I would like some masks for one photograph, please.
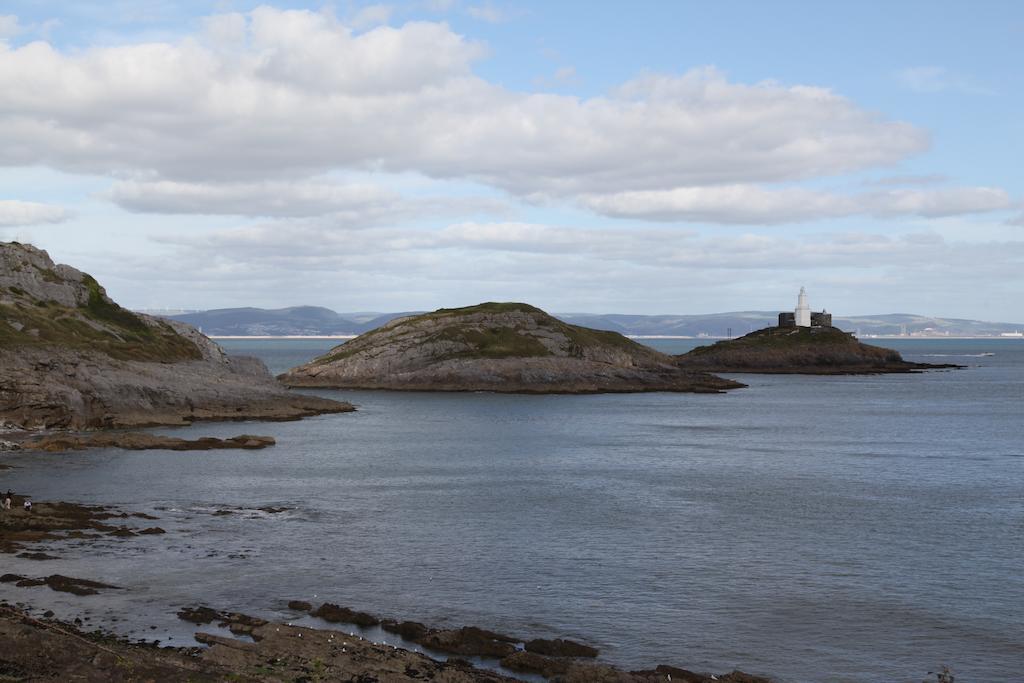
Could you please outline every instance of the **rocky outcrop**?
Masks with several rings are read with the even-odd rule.
[[[356,611],[330,603],[325,603],[316,610],[312,612],[312,615],[333,623],[350,623],[365,627],[376,625],[380,621],[375,617],[366,613]]]
[[[544,639],[535,639],[525,643],[525,650],[534,653],[551,657],[586,657],[593,658],[598,656],[599,651],[595,648],[569,640],[563,639],[548,640]]]
[[[581,393],[658,391],[715,392],[743,386],[702,372],[680,369],[672,358],[615,333],[569,325],[534,307],[519,303],[487,303],[466,308],[448,309],[397,319],[332,349],[329,353],[279,376],[289,386],[434,391],[488,391],[518,393]]]
[[[696,348],[675,358],[681,368],[726,373],[804,374],[832,375],[905,373],[925,370],[960,367],[953,365],[934,365],[905,361],[897,351],[861,343],[851,334],[833,327],[772,327],[756,331],[742,337]]]
[[[228,615],[227,627],[234,633],[249,636],[245,640],[201,632],[194,635],[197,641],[207,646],[204,650],[156,647],[151,643],[130,643],[105,632],[84,633],[73,623],[38,620],[22,610],[0,604],[0,642],[4,643],[2,672],[13,680],[73,680],[91,683],[114,681],[154,680],[171,682],[226,681],[386,681],[390,683],[433,681],[441,683],[512,683],[517,680],[454,657],[442,663],[418,653],[339,632],[257,620],[241,620],[242,615]],[[560,683],[664,683],[669,680],[697,683],[770,683],[769,679],[736,671],[717,677],[695,674],[670,667],[660,667],[656,670],[628,672],[606,665],[565,663],[550,665],[530,661],[516,670],[532,671],[531,666],[542,666]],[[512,656],[509,662],[515,665],[525,658]],[[675,671],[691,675],[678,677]]]
[[[116,527],[105,522],[114,518],[127,519],[131,517],[146,519],[157,519],[144,513],[118,513],[104,507],[83,505],[65,502],[55,502],[35,501],[30,512],[22,507],[26,496],[14,494],[12,498],[12,509],[0,512],[0,553],[12,553],[25,551],[28,544],[44,541],[77,538],[97,538],[101,534],[114,534],[127,527]],[[38,557],[29,559],[45,559]]]
[[[54,452],[92,448],[119,448],[127,450],[171,450],[176,451],[199,450],[244,449],[249,450],[262,449],[276,444],[276,439],[268,436],[242,435],[225,439],[207,437],[191,440],[161,435],[135,432],[101,432],[81,434],[56,434],[33,437],[25,440],[21,445],[24,449]]]
[[[0,583],[13,583],[18,587],[25,587],[46,586],[55,591],[68,593],[80,596],[96,595],[100,589],[117,589],[119,587],[92,580],[82,579],[56,574],[40,578],[31,578],[13,574],[4,574],[0,579]]]
[[[190,326],[130,312],[118,306],[92,277],[68,266],[54,264],[45,251],[17,243],[0,243],[0,422],[27,429],[44,428],[83,429],[185,424],[197,420],[261,419],[266,420],[293,419],[315,414],[353,410],[352,405],[289,392],[273,379],[260,360],[229,358],[216,344]]]
[[[473,669],[468,661],[453,656],[495,659],[507,670],[539,675],[558,683],[650,683],[668,680],[688,681],[692,683],[711,683],[718,681],[733,683],[770,683],[769,679],[737,671],[717,677],[667,665],[658,665],[655,669],[627,672],[609,664],[593,662],[600,652],[596,648],[566,639],[534,639],[525,642],[520,638],[472,626],[436,630],[418,622],[384,619],[326,602],[311,614],[331,623],[355,624],[362,627],[379,626],[383,630],[400,635],[405,641],[423,646],[428,650],[448,655],[447,663]],[[180,618],[197,623],[217,623],[236,632],[233,622],[240,616],[204,607],[182,609],[178,614]],[[309,602],[293,600],[288,602],[289,609],[310,613],[311,607]],[[246,629],[246,633],[259,640],[259,629]]]

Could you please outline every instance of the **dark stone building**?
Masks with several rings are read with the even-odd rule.
[[[811,327],[832,327],[832,315],[824,311],[820,312],[810,312]],[[796,327],[795,312],[780,312],[778,318],[778,327]]]

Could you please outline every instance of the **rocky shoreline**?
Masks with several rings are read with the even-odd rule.
[[[264,681],[298,680],[492,682],[516,680],[517,672],[542,677],[558,683],[640,683],[669,680],[696,683],[768,683],[768,679],[736,671],[716,677],[664,664],[642,671],[625,671],[599,661],[596,647],[564,639],[525,638],[468,626],[457,628],[433,628],[417,622],[383,618],[329,602],[314,606],[312,602],[294,598],[280,601],[297,617],[316,617],[324,626],[312,628],[204,606],[180,608],[178,618],[204,628],[193,637],[208,647],[158,647],[151,642],[132,642],[102,630],[85,631],[82,618],[70,623],[53,619],[53,613],[36,614],[22,601],[0,604],[0,674],[12,680],[64,681],[72,678],[86,681],[153,680],[182,681],[217,680]],[[64,502],[37,502],[30,513],[20,507],[24,497],[15,495],[13,509],[0,511],[0,551],[43,562],[59,558],[33,550],[35,542],[77,538],[82,543],[105,536],[161,535],[161,527],[138,528],[123,524],[133,519],[152,525],[153,515]],[[10,573],[0,576],[0,585],[36,591],[44,588],[100,600],[105,592],[126,590],[94,577],[84,579],[54,574],[38,577]],[[398,644],[376,643],[355,634],[354,630],[373,626],[393,635]]]
[[[202,437],[192,440],[162,435],[139,432],[103,432],[81,433],[61,432],[46,434],[25,432],[0,443],[0,450],[22,450],[56,452],[94,448],[117,448],[127,450],[150,450],[195,451],[231,449],[257,450],[276,445],[275,437],[243,434],[225,439],[213,437]]]
[[[208,647],[165,647],[145,642],[134,642],[103,630],[85,631],[80,625],[44,616],[37,618],[26,609],[0,602],[0,671],[6,680],[63,681],[71,679],[95,683],[107,681],[346,681],[373,682],[436,681],[440,683],[504,683],[521,679],[477,665],[461,656],[438,660],[423,653],[371,641],[354,634],[328,628],[312,628],[281,622],[272,622],[238,613],[223,614],[231,635],[198,631],[195,640]],[[555,683],[648,683],[672,681],[691,683],[770,683],[767,679],[737,671],[714,676],[665,665],[643,671],[624,671],[608,665],[581,663],[570,657],[543,656],[525,649],[503,659],[502,666],[546,677]]]

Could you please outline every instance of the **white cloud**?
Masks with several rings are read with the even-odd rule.
[[[456,7],[458,3],[458,0],[422,0],[418,3],[419,6],[428,11],[442,13],[450,11]]]
[[[557,69],[553,77],[557,80],[564,82],[576,78],[576,69],[572,66],[564,66]]]
[[[817,304],[842,313],[915,312],[982,318],[973,300],[957,303],[958,292],[983,288],[992,301],[1013,301],[1024,283],[1024,243],[1011,241],[958,241],[930,231],[888,235],[864,229],[838,235],[802,231],[801,235],[712,234],[666,226],[573,227],[520,222],[457,222],[440,229],[411,229],[380,226],[360,229],[323,219],[283,219],[201,234],[167,233],[158,257],[110,260],[106,253],[71,261],[103,278],[128,305],[187,306],[198,300],[211,307],[247,305],[278,306],[315,303],[341,310],[421,310],[493,300],[523,300],[553,311],[582,311],[656,313],[772,309],[789,303],[797,286],[808,284]],[[1001,320],[1014,315],[995,306],[990,313]]]
[[[864,203],[868,213],[877,216],[916,215],[931,218],[1009,209],[1014,206],[1008,194],[1000,188],[984,187],[954,187],[935,190],[917,190],[901,189],[864,195]]]
[[[658,290],[657,302],[664,306],[671,292],[686,291],[698,281],[719,292],[728,282],[738,287],[732,296],[757,298],[760,292],[814,273],[831,278],[904,282],[927,301],[937,292],[990,280],[994,273],[1008,291],[1020,286],[1024,264],[1024,242],[951,242],[934,233],[911,233],[893,236],[862,232],[834,235],[811,234],[798,237],[748,234],[711,238],[676,229],[614,229],[572,228],[524,223],[464,223],[433,231],[376,228],[360,230],[309,222],[279,222],[221,231],[197,237],[168,236],[164,241],[182,251],[173,263],[215,264],[225,279],[249,272],[254,281],[277,272],[283,278],[301,269],[304,280],[358,280],[382,286],[409,306],[448,305],[469,296],[538,301],[537,296],[559,301],[562,310],[589,301],[588,293],[600,292],[620,300],[650,303],[652,290]],[[613,311],[616,304],[596,298],[592,310]],[[188,274],[164,272],[143,276],[188,280]],[[691,312],[706,305],[683,302],[675,310]],[[292,292],[293,301],[308,301],[311,295]],[[862,297],[859,292],[847,291],[850,300]],[[431,297],[431,304],[422,304],[424,293]]]
[[[492,23],[502,23],[508,19],[507,13],[490,2],[484,4],[469,6],[466,11],[472,17],[481,21]]]
[[[263,6],[252,12],[208,16],[197,35],[179,40],[65,51],[40,41],[14,48],[0,42],[0,166],[36,166],[134,179],[117,183],[107,196],[131,211],[294,217],[347,212],[352,222],[396,220],[416,204],[367,186],[346,188],[317,179],[326,174],[354,172],[371,176],[410,172],[437,179],[482,183],[534,202],[566,201],[609,216],[647,220],[750,224],[775,224],[847,216],[943,216],[1007,208],[1010,199],[998,188],[900,188],[894,179],[878,182],[881,191],[844,195],[792,186],[777,190],[769,186],[890,165],[928,148],[924,131],[863,109],[827,89],[769,81],[753,84],[735,83],[713,68],[694,69],[680,75],[644,74],[603,95],[586,98],[550,93],[517,92],[492,84],[472,73],[486,49],[439,22],[414,22],[359,31],[326,12],[286,11]],[[388,20],[389,5],[371,5],[349,24]],[[559,82],[575,78],[573,67],[562,67],[552,77]]]
[[[898,189],[847,195],[797,188],[770,190],[756,185],[727,185],[707,187],[687,187],[664,191],[638,191],[599,195],[586,195],[580,198],[581,205],[597,212],[614,217],[666,221],[690,221],[735,224],[779,224],[860,215],[891,217],[907,215],[930,217],[940,217],[1007,209],[1014,205],[1003,189],[982,187],[947,188],[931,190]]]
[[[349,210],[365,210],[371,207],[395,202],[399,196],[378,186],[357,184],[348,185],[326,182],[305,182],[301,183],[274,181],[218,184],[214,183],[191,183],[172,181],[120,181],[105,196],[127,210],[139,212],[181,214],[209,214],[288,217],[304,217]]]
[[[568,65],[557,68],[553,74],[540,77],[534,80],[534,84],[543,88],[561,88],[578,82],[577,72],[574,66]]]
[[[864,181],[863,185],[874,186],[890,187],[903,186],[924,186],[940,184],[947,182],[949,178],[941,174],[922,174],[918,175],[898,175],[881,177],[876,179]]]
[[[451,196],[439,197],[407,197],[379,185],[363,183],[346,184],[324,179],[296,181],[272,181],[221,183],[194,183],[175,181],[119,181],[103,196],[125,209],[134,212],[177,214],[238,215],[284,218],[328,216],[330,220],[356,226],[365,226],[417,217],[447,215],[463,212],[506,213],[509,209],[507,203],[493,199]]]
[[[896,73],[897,80],[911,90],[921,93],[935,93],[947,91],[953,91],[970,94],[993,94],[992,90],[978,83],[974,79],[939,66],[918,66],[903,69]]]
[[[357,11],[351,20],[352,26],[356,28],[363,28],[383,24],[387,24],[390,20],[394,12],[394,7],[382,4],[376,4],[363,7]]]
[[[556,196],[702,185],[784,181],[840,173],[896,162],[927,147],[927,135],[909,124],[889,121],[826,89],[770,83],[735,84],[714,69],[698,69],[679,76],[647,75],[603,96],[589,98],[516,92],[491,84],[471,73],[472,63],[483,54],[483,47],[453,32],[445,23],[416,22],[357,33],[326,14],[262,8],[245,15],[230,15],[208,22],[205,35],[235,36],[229,44],[203,42],[202,36],[175,43],[150,43],[64,52],[42,42],[0,50],[0,88],[5,94],[0,120],[0,165],[44,165],[72,172],[148,174],[161,179],[194,182],[212,179],[246,181],[309,176],[337,169],[416,171],[435,178],[470,179],[525,196]]]
[[[17,16],[13,15],[0,15],[0,42],[20,34],[24,29],[20,24]]]
[[[14,200],[0,200],[0,227],[11,227],[35,225],[47,223],[58,223],[67,220],[72,215],[62,207],[47,204]]]

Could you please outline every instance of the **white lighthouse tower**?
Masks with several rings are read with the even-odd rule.
[[[807,296],[804,287],[801,287],[798,298],[798,303],[795,312],[795,325],[798,327],[811,327],[811,313],[807,301]]]

